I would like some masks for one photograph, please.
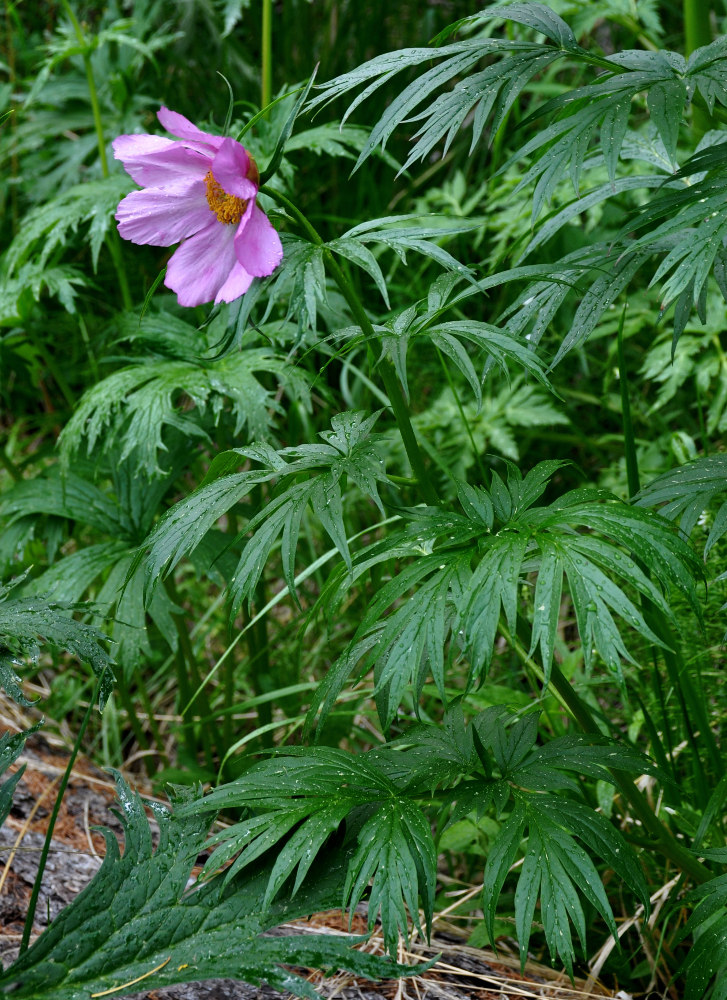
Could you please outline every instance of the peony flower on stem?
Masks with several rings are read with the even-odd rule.
[[[144,134],[121,135],[113,141],[114,155],[143,190],[133,191],[120,202],[116,214],[120,236],[134,243],[165,246],[181,243],[169,261],[164,284],[177,294],[180,305],[186,306],[233,301],[246,292],[254,278],[270,275],[284,256],[279,236],[256,202],[260,179],[255,161],[238,141],[205,133],[181,115],[162,106],[157,116],[160,122],[176,139]]]

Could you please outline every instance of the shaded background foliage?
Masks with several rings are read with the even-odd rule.
[[[335,845],[339,900],[354,904],[368,892],[372,919],[380,911],[390,952],[421,906],[424,927],[440,904],[435,875],[484,886],[469,912],[472,941],[509,936],[574,968],[597,952],[617,916],[628,917],[679,870],[702,887],[675,897],[661,925],[627,936],[605,972],[636,990],[687,972],[686,996],[722,990],[724,738],[723,617],[725,360],[724,256],[702,294],[687,284],[664,319],[651,277],[681,234],[659,231],[682,208],[697,231],[706,211],[689,185],[705,184],[717,222],[725,187],[723,90],[714,107],[664,111],[651,95],[683,81],[626,80],[630,131],[609,158],[584,140],[583,199],[577,200],[563,159],[538,221],[524,179],[554,151],[523,161],[523,143],[540,143],[575,88],[592,86],[607,57],[637,47],[655,73],[656,48],[685,51],[685,4],[551,1],[556,47],[534,31],[532,4],[520,20],[467,23],[420,59],[399,55],[404,72],[370,95],[341,130],[338,121],[354,94],[340,77],[385,51],[421,46],[473,9],[462,3],[283,2],[274,8],[271,97],[301,86],[318,63],[319,90],[299,117],[263,204],[283,233],[286,255],[280,271],[228,308],[182,310],[157,281],[167,253],[117,241],[112,211],[132,184],[109,153],[115,134],[158,130],[153,113],[162,102],[216,132],[224,127],[232,87],[231,135],[248,123],[260,104],[262,4],[192,1],[94,4],[58,5],[8,2],[1,106],[0,162],[10,181],[1,189],[0,382],[0,575],[28,574],[1,595],[0,678],[8,695],[43,695],[47,714],[86,732],[88,751],[117,768],[137,753],[154,783],[227,782],[205,799],[176,804],[170,830],[190,829],[196,857],[202,813],[224,807],[236,823],[217,834],[206,874],[233,860],[226,882],[214,877],[198,898],[201,928],[222,895],[234,910],[236,873],[275,923],[323,847]],[[543,65],[503,118],[471,149],[470,122],[399,173],[420,122],[393,120],[391,138],[350,174],[370,135],[407,85],[417,89],[446,46],[484,40],[477,68],[530,43]],[[171,857],[164,904],[177,911],[190,860],[166,846],[154,863],[141,813],[121,785],[133,852],[154,870]],[[275,103],[243,138],[262,167],[269,162],[296,97]],[[391,415],[389,379],[401,384],[428,470],[423,481]],[[102,950],[85,983],[95,990],[124,975]],[[613,244],[642,265],[614,295]],[[122,883],[116,855],[88,899],[97,906]],[[142,930],[150,902],[142,890],[124,905]],[[33,955],[74,944],[59,932],[22,961],[39,976]],[[706,28],[719,34],[727,12],[716,3]],[[104,635],[110,636],[116,687],[111,697]],[[254,978],[280,975],[268,964],[239,971]],[[498,276],[523,263],[525,285]],[[93,697],[108,701],[103,715],[83,713]],[[314,225],[326,247],[311,240],[297,212]],[[285,752],[254,764],[253,750]],[[363,301],[371,332],[355,310]],[[689,50],[711,40],[686,37]]]

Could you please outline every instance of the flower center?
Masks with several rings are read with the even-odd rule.
[[[247,201],[227,193],[214,178],[211,169],[205,176],[206,196],[209,207],[216,215],[218,220],[224,224],[238,224],[247,206]]]

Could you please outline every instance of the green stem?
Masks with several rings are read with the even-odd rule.
[[[272,0],[262,0],[262,32],[261,47],[262,51],[261,66],[261,107],[265,108],[270,104],[272,96]]]
[[[645,621],[668,647],[661,650],[668,674],[677,696],[688,741],[693,753],[693,761],[700,762],[700,750],[694,730],[695,726],[701,730],[704,744],[716,773],[720,773],[720,754],[710,728],[704,704],[689,681],[681,650],[679,637],[675,635],[662,611],[646,599],[642,597]],[[629,384],[623,341],[623,329],[626,312],[624,305],[618,332],[618,357],[624,444],[629,494],[632,498],[640,491],[640,480],[630,407]],[[695,781],[700,790],[702,799],[706,800],[707,791],[703,766],[699,763],[695,769]],[[660,679],[654,682],[663,712],[663,726],[671,744],[669,723],[663,698],[659,689]],[[658,670],[657,660],[654,654],[654,672]]]
[[[285,208],[299,223],[313,244],[321,248],[325,255],[329,271],[347,302],[357,323],[365,337],[370,362],[380,373],[414,476],[418,482],[423,499],[430,505],[439,505],[439,499],[426,469],[424,461],[411,421],[402,389],[392,364],[385,358],[376,362],[373,346],[377,336],[372,324],[356,292],[330,250],[310,222],[289,199],[278,191],[267,187],[260,190]]]
[[[618,788],[646,830],[654,836],[663,855],[701,884],[713,877],[710,871],[694,857],[690,851],[681,845],[651,809],[645,797],[635,784],[620,772],[615,770],[611,772]],[[580,727],[586,732],[600,734],[601,730],[588,707],[577,694],[556,663],[551,668],[551,683]]]
[[[38,870],[36,874],[24,926],[19,952],[21,956],[28,948],[44,872],[51,844],[54,830],[64,795],[86,730],[94,707],[97,702],[103,681],[108,668],[104,668],[103,672],[97,680],[87,708],[82,721],[57,793],[53,809],[49,820],[45,839],[40,857]]]
[[[5,1],[5,20],[7,47],[7,67],[10,89],[11,93],[15,92],[16,82],[16,64],[15,45],[13,37],[10,0]],[[16,132],[17,124],[16,114],[12,112],[8,121],[10,149],[10,177],[16,182],[19,175],[19,161]],[[19,187],[17,183],[12,183],[10,187],[11,217],[11,231],[12,237],[17,233],[19,216],[18,207],[18,193]]]
[[[617,770],[609,769],[620,792],[644,827],[657,841],[651,846],[655,848],[700,884],[712,879],[712,873],[686,848],[681,845],[653,811],[645,797],[634,783]],[[576,692],[557,664],[552,663],[549,683],[566,709],[584,732],[602,736],[603,732],[586,703]],[[516,651],[521,660],[527,660],[529,666],[544,680],[543,670],[527,652],[527,648],[518,637],[511,636],[506,628],[501,626],[502,635]]]
[[[474,458],[480,477],[481,485],[487,487],[489,483],[489,478],[482,462],[480,454],[475,441],[473,432],[470,423],[465,413],[461,398],[450,372],[445,359],[439,347],[436,347],[437,355],[447,381],[456,403],[462,423],[466,431],[472,448]]]
[[[704,0],[683,0],[683,9],[685,40],[685,56],[689,56],[697,49],[710,44],[713,40],[711,21],[711,5]],[[694,131],[697,138],[701,138],[703,134],[716,126],[713,116],[700,105],[694,105],[692,109],[692,119]]]
[[[117,689],[119,693],[122,705],[126,713],[130,725],[137,743],[142,751],[149,750],[149,744],[146,733],[136,712],[135,706],[127,685],[125,676],[120,678]],[[145,755],[144,760],[145,768],[149,777],[153,776],[154,768],[153,763],[149,757]]]
[[[194,740],[193,715],[189,706],[192,688],[199,689],[200,679],[192,646],[183,613],[172,613],[178,640],[177,668],[182,706],[182,714],[185,725],[185,739],[188,749],[196,755],[197,748]],[[211,741],[207,727],[203,725],[200,728],[200,737],[207,765],[211,770],[214,766],[214,758]],[[171,603],[181,608],[181,602],[171,577],[166,580],[164,585]],[[213,714],[203,687],[199,695],[201,715],[206,716]]]
[[[107,179],[110,175],[101,111],[90,54],[82,28],[68,0],[62,0],[63,6],[71,22],[77,39],[81,47],[94,123],[102,175]],[[122,257],[122,252],[118,232],[114,229],[105,239],[117,277],[125,310],[131,310],[133,305]]]
[[[18,481],[22,478],[21,472],[8,456],[6,454],[4,448],[0,447],[0,463],[6,470],[13,480]]]
[[[626,468],[629,496],[634,497],[639,491],[640,487],[638,467],[630,404],[629,388],[623,340],[623,330],[627,307],[624,305],[619,325],[617,339],[619,375]]]

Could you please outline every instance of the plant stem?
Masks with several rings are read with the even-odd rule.
[[[265,108],[270,104],[272,95],[272,0],[262,0],[262,33],[261,48],[262,52],[261,65],[261,108]]]
[[[614,780],[621,793],[632,808],[644,827],[658,842],[659,849],[664,856],[675,863],[681,870],[687,872],[697,883],[704,883],[713,877],[710,871],[694,857],[690,851],[681,845],[651,809],[645,797],[635,784],[617,770],[611,770]],[[554,662],[551,669],[551,683],[560,696],[575,720],[584,731],[600,735],[601,731],[587,705],[578,695],[560,669]]]
[[[624,305],[619,325],[617,341],[620,389],[622,409],[622,418],[628,490],[630,497],[634,497],[639,491],[640,487],[638,468],[630,405],[629,388],[623,341],[623,330],[627,307]]]
[[[722,770],[721,757],[709,725],[709,721],[703,701],[691,685],[682,654],[679,638],[673,631],[664,613],[643,596],[641,602],[646,622],[666,645],[661,651],[669,677],[677,696],[687,738],[693,754],[695,782],[704,804],[708,796],[700,750],[694,728],[701,730],[703,743],[717,775]],[[626,310],[624,305],[618,332],[618,357],[624,443],[629,495],[634,496],[640,491],[640,480],[633,427],[631,417],[628,374],[623,343],[623,328]],[[669,722],[661,688],[656,650],[653,650],[654,666],[654,685],[663,715],[662,722],[670,747],[672,743]],[[642,566],[648,576],[648,569]]]
[[[22,478],[22,474],[18,468],[6,454],[4,448],[0,446],[0,463],[6,470],[13,480],[18,481]]]
[[[686,848],[681,845],[653,811],[645,797],[632,781],[619,770],[609,768],[615,784],[644,827],[657,841],[653,846],[697,882],[701,884],[712,878],[712,873]],[[584,732],[602,736],[603,732],[586,703],[577,693],[558,665],[553,661],[549,683],[561,703]],[[515,650],[522,661],[527,663],[543,681],[545,676],[541,666],[528,654],[526,644],[522,642],[519,636],[511,636],[508,630],[501,624],[500,629],[506,640]]]
[[[178,638],[177,663],[177,671],[180,689],[182,708],[183,721],[186,725],[185,740],[188,749],[195,755],[197,750],[192,726],[193,718],[189,705],[192,687],[199,690],[200,678],[183,612],[172,614]],[[202,725],[200,729],[200,737],[207,765],[213,770],[214,759],[210,737],[206,726]],[[181,608],[181,601],[170,576],[164,585],[171,603]],[[202,687],[199,694],[201,715],[208,716],[212,714],[206,693]]]
[[[479,473],[481,485],[485,487],[489,486],[489,478],[482,462],[481,456],[476,444],[470,422],[465,413],[461,398],[450,372],[446,361],[439,347],[436,347],[437,355],[444,374],[454,398],[459,412],[461,421],[468,436],[473,453],[473,457]]]
[[[73,26],[74,32],[81,48],[95,128],[102,175],[107,179],[110,175],[102,118],[90,54],[82,28],[68,0],[62,0],[63,6]],[[123,261],[118,233],[114,228],[107,236],[105,241],[110,253],[119,284],[124,308],[131,311],[133,305]]]
[[[58,790],[52,812],[49,820],[45,839],[39,861],[39,866],[35,878],[24,926],[19,952],[21,956],[28,948],[44,872],[46,865],[55,826],[63,799],[83,737],[87,728],[94,707],[97,702],[103,681],[108,668],[105,668],[97,680],[87,708],[83,718]]]
[[[711,21],[711,5],[704,0],[683,0],[683,9],[685,44],[685,53],[687,57],[698,48],[709,45],[713,40]],[[702,106],[693,106],[692,111],[693,128],[697,138],[701,138],[703,134],[716,126],[714,119]]]
[[[377,337],[370,319],[352,285],[338,264],[333,254],[310,222],[286,196],[275,190],[267,187],[260,190],[281,204],[300,224],[313,244],[323,249],[330,273],[341,291],[365,337],[370,362],[380,373],[407,455],[413,474],[419,485],[423,499],[430,505],[439,505],[439,499],[427,470],[409,415],[402,389],[392,364],[385,357],[376,363],[373,347]]]

